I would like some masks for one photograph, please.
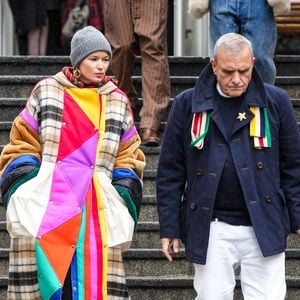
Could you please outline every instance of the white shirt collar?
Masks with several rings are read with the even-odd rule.
[[[217,82],[216,88],[219,94],[223,97],[228,98],[232,98],[232,96],[226,95],[222,90],[220,86],[219,82]]]

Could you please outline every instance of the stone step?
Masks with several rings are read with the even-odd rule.
[[[54,56],[50,57],[36,56],[0,56],[0,75],[52,75],[56,73],[61,70],[61,68],[65,66],[70,64],[70,59],[66,56]]]
[[[0,153],[3,147],[3,146],[9,142],[9,134],[11,127],[12,123],[10,120],[9,122],[5,121],[0,121]],[[162,121],[158,130],[158,134],[160,137],[161,138],[163,137],[163,133],[166,125],[166,121]],[[295,111],[298,121],[298,126],[300,131],[300,112],[297,112]],[[139,127],[139,122],[136,122],[135,124],[138,129]],[[153,149],[158,149],[160,152],[160,147],[153,147]],[[158,163],[154,161],[154,164]],[[146,161],[148,161],[147,158],[146,156]]]
[[[154,222],[158,222],[157,204],[156,197],[155,195],[143,195],[142,205],[141,206],[139,218],[139,222],[147,222],[151,221]]]
[[[159,230],[159,226],[158,222],[149,221],[145,222],[139,221],[136,230],[134,234],[132,243],[130,248],[147,249],[158,249],[161,247],[160,243]],[[0,248],[9,249],[9,238],[8,234],[6,230],[6,222],[2,220],[0,222]],[[295,234],[289,234],[287,241],[287,249],[300,249],[300,241],[299,237]]]
[[[29,96],[32,89],[38,81],[39,81],[47,77],[40,75],[2,75],[0,78],[0,95],[4,95],[8,98],[25,98]],[[182,91],[194,86],[197,79],[197,76],[170,76],[171,84],[171,97],[174,97]],[[141,95],[141,84],[142,78],[139,76],[133,76],[133,81],[139,95]],[[290,82],[283,82],[283,85],[286,85]],[[294,78],[290,78],[291,80],[295,80]],[[292,84],[290,88],[292,90]]]
[[[9,142],[9,133],[11,126],[11,122],[1,122],[0,120],[0,153],[2,150],[3,146]],[[158,134],[160,137],[161,138],[163,137],[163,133],[166,123],[164,122],[162,122],[159,129]],[[156,160],[152,161],[146,158],[146,162],[148,165],[148,166],[146,165],[146,171],[149,167],[149,162],[150,163],[154,164],[152,165],[157,165],[157,158],[152,157]],[[161,147],[153,147],[154,149],[158,149],[158,151],[160,151]],[[300,122],[298,122],[298,127],[300,131]],[[139,126],[139,123],[136,123],[138,129]]]
[[[193,283],[192,278],[188,276],[178,277],[172,276],[168,277],[164,276],[154,277],[127,277],[127,282],[132,300],[168,300],[170,299],[187,300],[195,299],[196,294],[193,289]],[[292,277],[287,277],[286,279],[288,290],[286,300],[300,300],[300,279]],[[7,278],[3,276],[0,280],[0,299],[6,299]],[[235,291],[234,300],[238,300],[242,299],[239,279],[237,279],[237,283]]]
[[[174,275],[179,276],[193,276],[194,272],[192,263],[186,261],[185,254],[184,250],[181,250],[178,254],[174,255],[174,259],[172,263],[168,262],[166,258],[163,255],[161,249],[132,249],[125,253],[124,256],[126,268],[126,274],[129,276],[160,276],[162,273],[166,276],[170,276]],[[300,279],[300,268],[299,264],[300,254],[300,249],[288,249],[286,252],[286,272],[287,276],[296,277]],[[237,270],[236,274],[239,275],[239,270]]]
[[[133,237],[132,246],[134,248],[146,248],[144,249],[160,248],[159,230],[158,223],[158,222],[147,221],[145,222],[139,221],[135,232]],[[0,222],[0,248],[3,248],[8,249],[10,244],[9,240],[9,236],[7,231],[6,228],[6,221],[2,220]]]
[[[134,235],[132,244],[132,248],[136,248],[151,249],[160,248],[159,230],[159,226],[158,222],[139,222],[137,226],[136,231]],[[287,248],[290,249],[300,249],[300,240],[298,235],[294,234],[290,234],[288,237],[287,242]]]
[[[147,170],[147,168],[144,172],[143,185],[143,194],[145,197],[150,196],[154,196],[156,193],[155,180],[156,174],[156,170]],[[148,199],[146,203],[150,205],[150,204],[152,205],[154,203],[150,203],[152,200],[151,201],[149,197],[149,201],[148,202]]]
[[[28,98],[6,98],[0,97],[0,108],[1,106],[0,115],[0,121],[5,121],[9,122],[13,121],[16,116],[20,113],[25,106],[27,99]],[[136,123],[140,120],[139,113],[139,112],[143,104],[142,100],[140,97],[139,100],[136,104],[134,114]],[[166,116],[168,113],[170,108],[173,101],[173,97],[170,101],[169,107],[167,109]]]
[[[28,97],[32,89],[36,83],[46,77],[41,75],[20,75],[16,76],[12,75],[2,75],[0,78],[0,95],[4,95],[8,98],[23,98]],[[300,98],[300,90],[297,88],[300,84],[300,76],[295,76],[291,77],[287,76],[280,76],[276,78],[275,85],[280,87],[286,90],[292,99],[296,99]],[[185,90],[194,86],[198,77],[196,76],[170,76],[171,84],[171,97],[174,97],[184,90]],[[139,76],[133,76],[133,81],[139,95],[141,95],[141,84],[142,78]]]
[[[66,56],[55,56],[43,57],[39,56],[35,57],[31,56],[0,56],[0,75],[53,75],[59,71],[65,66],[69,66],[70,64],[69,58]],[[209,61],[208,57],[203,58],[201,57],[178,57],[170,56],[169,59],[170,75],[181,75],[186,73],[192,75],[198,75],[204,67]],[[133,75],[141,76],[141,58],[136,56],[134,66]]]
[[[0,105],[1,109],[0,114],[0,120],[3,121],[9,121],[7,122],[13,121],[16,116],[20,113],[25,106],[27,98],[0,98]]]
[[[0,115],[0,149],[4,145],[8,143],[9,132],[14,119],[24,107],[26,102],[26,98],[0,98],[0,108],[1,106]],[[300,99],[291,99],[292,103],[297,120],[300,122]],[[165,114],[165,118],[161,123],[159,130],[159,134],[162,136],[166,122],[167,116],[170,108],[173,102],[173,97],[170,102],[169,106]],[[139,128],[139,123],[140,119],[138,113],[142,105],[142,101],[140,98],[139,104],[135,112],[135,119],[137,128]],[[155,170],[157,165],[156,159],[153,164],[152,157],[154,156],[150,154],[150,161],[147,156],[147,165],[152,164]],[[156,147],[152,148],[156,151]]]
[[[14,120],[14,119],[20,112],[24,107],[26,103],[27,98],[1,98],[0,96],[0,105],[1,109],[0,114],[0,121],[7,121],[9,122]],[[143,102],[142,98],[139,98],[139,100],[136,105],[134,114],[136,123],[140,121],[139,113],[141,108],[142,108]],[[300,122],[300,99],[291,99],[297,118]],[[169,105],[165,113],[165,118],[162,120],[166,121],[169,111],[173,103],[174,99],[175,98],[171,98],[170,101]]]
[[[39,56],[35,57],[31,56],[0,56],[0,75],[25,75],[23,76],[32,75],[53,75],[59,71],[65,66],[69,66],[70,62],[68,56],[53,56],[45,57]],[[196,76],[202,71],[204,67],[209,61],[209,57],[184,57],[186,56],[178,57],[170,56],[169,61],[170,75],[178,75],[187,73],[188,74]],[[140,76],[141,74],[141,58],[136,56],[135,60],[133,74]],[[288,60],[288,58],[284,60]]]
[[[0,120],[0,153],[3,147],[3,146],[7,144],[9,140],[9,133],[11,126],[11,122],[1,122]],[[166,122],[161,122],[158,134],[160,137],[161,138],[163,137],[163,133],[166,125]],[[152,147],[159,150],[159,152],[161,148],[159,147]],[[136,123],[137,128],[139,128],[139,123]],[[300,122],[298,122],[298,125],[300,131]],[[152,163],[157,164],[156,160]],[[146,156],[146,162],[148,161]]]
[[[156,197],[153,195],[144,195],[143,198],[139,216],[139,222],[158,222],[157,206]],[[0,208],[0,220],[5,222],[6,218],[5,213],[6,213],[5,209],[3,205],[1,205]]]
[[[133,300],[171,299],[174,297],[179,297],[179,299],[193,299],[195,295],[192,284],[192,279],[193,269],[190,263],[185,261],[183,251],[176,255],[173,263],[168,263],[163,256],[159,248],[158,227],[158,223],[140,223],[135,234],[135,240],[132,244],[131,250],[124,254],[125,267],[127,276],[127,280],[131,296]],[[288,300],[294,300],[299,299],[300,294],[299,259],[299,248],[289,248],[287,251],[287,258],[286,262],[287,270]],[[5,292],[7,284],[8,248],[0,250],[0,274],[3,274],[0,279],[0,299],[5,299]],[[289,246],[299,246],[299,239],[295,237],[297,235],[291,235],[289,239]],[[135,248],[141,241],[146,239],[149,244],[149,249],[141,249]],[[242,299],[238,277],[234,300]],[[147,231],[150,235],[141,239],[141,230]],[[1,236],[0,241],[4,241]],[[158,244],[154,245],[153,241]]]
[[[279,55],[274,57],[274,61],[277,69],[277,76],[299,76],[300,74],[300,70],[299,66],[300,60],[300,55],[291,56],[289,55]]]
[[[58,72],[62,67],[70,65],[70,62],[68,56],[50,56],[46,57],[38,56],[0,56],[0,75],[52,75]],[[209,57],[180,56],[182,57],[169,56],[170,76],[179,75],[190,75],[195,76],[199,75],[205,65],[209,62]],[[275,55],[274,60],[277,70],[277,76],[300,76],[300,55]],[[133,75],[141,75],[141,58],[136,56]]]
[[[155,195],[144,195],[143,197],[142,204],[140,209],[139,220],[141,222],[147,222],[152,221],[157,222],[158,220],[157,208],[157,204]],[[6,211],[3,205],[0,205],[0,220],[3,221],[6,219]]]
[[[143,186],[143,195],[155,195],[156,193],[156,181],[155,183],[156,175],[156,170],[152,169],[154,170],[146,170],[144,171]],[[147,161],[146,162],[147,164]]]
[[[163,274],[167,277],[172,275],[178,277],[188,276],[192,277],[194,273],[193,263],[186,261],[184,249],[175,255],[172,263],[168,262],[166,258],[163,255],[160,249],[132,249],[124,253],[124,260],[126,275],[130,277],[157,277]],[[300,278],[300,267],[298,263],[300,256],[300,249],[286,250],[286,275],[290,277]],[[0,277],[5,277],[8,273],[8,263],[9,249],[0,249]],[[237,270],[235,275],[239,276],[239,270]]]
[[[188,276],[178,277],[171,276],[169,277],[159,276],[161,277],[144,277],[142,281],[140,277],[129,277],[128,280],[129,289],[132,299],[133,300],[154,300],[168,300],[170,299],[187,300],[195,299],[195,293],[193,289],[193,283],[192,278]],[[300,282],[299,278],[287,277],[286,280],[288,289],[287,294],[287,300],[300,300]],[[237,279],[237,285],[235,291],[234,300],[242,299],[239,279]]]

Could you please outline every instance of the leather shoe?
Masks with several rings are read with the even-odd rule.
[[[152,147],[161,145],[160,144],[160,140],[158,136],[156,131],[148,128],[144,128],[140,129],[140,134],[142,142],[142,145]]]

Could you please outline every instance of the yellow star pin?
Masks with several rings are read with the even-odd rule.
[[[237,119],[241,122],[243,122],[241,121],[248,119],[246,118],[246,114],[244,111],[243,113],[239,112],[238,115]]]

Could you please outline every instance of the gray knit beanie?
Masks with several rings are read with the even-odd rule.
[[[108,41],[102,33],[93,26],[87,26],[82,29],[78,30],[74,35],[71,41],[71,48],[70,59],[71,63],[74,68],[78,67],[78,66],[83,59],[92,53],[98,51],[104,51],[108,53],[112,58],[112,52],[111,47]]]

